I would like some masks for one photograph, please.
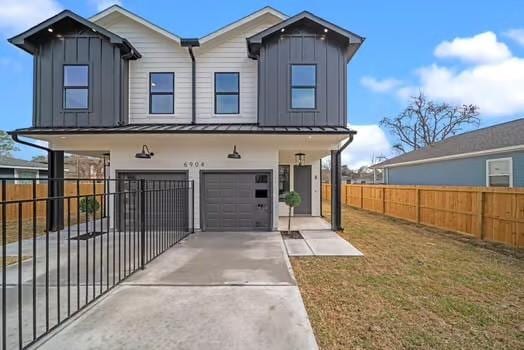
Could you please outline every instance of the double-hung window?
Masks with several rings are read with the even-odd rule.
[[[63,108],[68,110],[75,109],[79,110],[88,109],[89,93],[89,69],[88,65],[63,65]]]
[[[215,114],[239,114],[239,74],[238,72],[215,72]]]
[[[291,67],[291,109],[316,109],[316,65],[312,64],[292,64]]]
[[[499,159],[490,159],[486,161],[486,168],[487,176],[486,182],[488,187],[512,187],[513,175],[512,162],[512,158],[501,158]]]
[[[149,110],[150,114],[174,114],[174,103],[175,81],[174,73],[158,73],[150,73],[150,80],[149,99],[150,103]]]

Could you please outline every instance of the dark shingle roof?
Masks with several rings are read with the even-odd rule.
[[[417,161],[440,157],[464,154],[520,145],[524,145],[524,118],[468,132],[450,137],[445,140],[424,148],[409,152],[377,164],[373,167],[387,166],[407,162]]]
[[[115,127],[93,127],[71,128],[32,128],[18,129],[8,133],[12,134],[29,135],[46,134],[135,134],[146,133],[167,134],[171,133],[200,134],[214,134],[218,133],[233,134],[348,134],[356,133],[347,127],[329,126],[260,126],[256,124],[132,124],[128,125]]]
[[[4,156],[0,156],[0,167],[3,168],[36,168],[44,170],[47,170],[47,165],[41,163],[23,160]]]

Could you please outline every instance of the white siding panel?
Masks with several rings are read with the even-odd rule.
[[[242,26],[224,36],[215,43],[209,43],[197,51],[197,64],[196,81],[197,93],[196,106],[197,122],[202,123],[257,123],[257,95],[258,91],[257,84],[257,61],[248,58],[246,38],[259,32],[277,23],[278,19],[272,16],[265,16]],[[214,115],[214,72],[240,72],[240,113],[236,115]]]
[[[104,27],[130,41],[141,54],[142,58],[135,61],[130,61],[129,82],[129,123],[191,123],[191,61],[188,54],[187,49],[136,22],[119,15],[117,20],[112,21]],[[171,115],[149,115],[149,72],[175,72],[175,113]]]

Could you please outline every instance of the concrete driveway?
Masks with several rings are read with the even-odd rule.
[[[110,293],[99,302],[38,345],[43,349],[262,349],[318,349],[298,288],[292,275],[287,257],[283,250],[280,234],[276,232],[231,232],[225,233],[207,232],[194,234],[163,254]]]

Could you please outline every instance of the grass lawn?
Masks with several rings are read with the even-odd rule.
[[[344,206],[342,236],[364,253],[365,257],[316,257],[292,258],[292,264],[314,330],[321,349],[496,349],[524,349],[524,260],[490,250],[437,233],[435,229],[430,229]],[[329,203],[324,202],[323,209],[329,211]]]

